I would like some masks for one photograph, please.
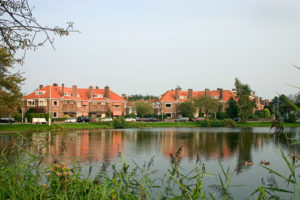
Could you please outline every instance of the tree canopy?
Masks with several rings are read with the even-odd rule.
[[[235,86],[236,88],[238,101],[237,101],[240,113],[240,115],[241,119],[245,120],[249,118],[249,117],[253,112],[253,111],[256,106],[255,102],[254,101],[250,99],[251,91],[250,86],[246,84],[242,84],[239,79],[236,78],[235,81]]]
[[[216,113],[219,107],[219,103],[220,104],[218,100],[211,97],[207,95],[205,95],[194,99],[195,107],[197,107],[202,111],[205,113],[206,118],[208,118],[210,113]]]
[[[239,108],[237,102],[231,97],[228,102],[228,107],[226,109],[226,114],[229,118],[233,118],[238,117],[239,112]]]
[[[187,102],[183,102],[178,105],[178,108],[181,113],[183,116],[184,117],[189,117],[189,119],[193,119],[194,118],[195,110],[196,112],[194,105],[191,101],[185,101]]]
[[[137,101],[139,102],[136,102],[134,106],[135,110],[137,113],[137,115],[142,117],[142,119],[145,115],[149,115],[153,114],[154,111],[153,110],[152,106],[148,104],[141,101]]]
[[[19,72],[15,73],[10,72],[10,68],[11,69],[13,64],[13,60],[11,54],[5,49],[7,48],[0,48],[0,116],[2,116],[11,115],[16,109],[20,104],[22,95],[21,90],[20,88],[24,80],[25,80]]]

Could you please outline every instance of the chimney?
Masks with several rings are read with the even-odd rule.
[[[96,86],[96,89],[99,89],[99,86]]]
[[[39,89],[40,91],[43,87],[43,85],[39,85]]]
[[[93,96],[93,86],[89,86],[89,98],[90,100]]]
[[[61,89],[61,96],[64,97],[64,84],[62,84]]]
[[[193,96],[193,89],[188,89],[188,99],[191,100],[192,100]]]
[[[175,100],[177,101],[179,98],[179,90],[178,86],[175,90]]]
[[[205,95],[207,95],[208,97],[209,93],[209,89],[206,88],[205,91]]]
[[[255,96],[255,91],[252,91],[251,94],[253,96]]]
[[[219,92],[219,99],[222,100],[223,100],[223,89],[222,88],[218,88]]]
[[[59,85],[57,83],[53,83],[53,86],[56,87]]]
[[[104,97],[109,99],[109,93],[110,89],[109,86],[105,86],[104,91]]]
[[[258,104],[259,104],[259,98],[257,97],[255,97],[255,103]]]
[[[73,85],[72,88],[72,95],[75,99],[77,96],[77,85]]]

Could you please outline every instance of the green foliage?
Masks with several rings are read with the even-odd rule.
[[[58,121],[61,122],[66,120],[68,118],[53,118],[54,121]],[[48,119],[48,118],[47,117],[47,119]]]
[[[184,117],[188,117],[189,119],[193,119],[194,117],[195,111],[196,111],[194,106],[192,102],[190,101],[185,101],[187,102],[183,102],[178,105],[178,108],[181,113],[183,116]]]
[[[150,95],[146,95],[144,96],[140,94],[134,94],[136,95],[132,95],[128,97],[128,101],[132,101],[143,100],[158,99],[159,98],[158,96]]]
[[[213,99],[213,98],[207,95],[205,95],[198,98],[195,98],[193,99],[195,106],[205,113],[206,117],[207,118],[208,118],[210,113],[216,113],[219,107],[219,103],[220,104],[217,99]]]
[[[286,119],[285,118],[285,122],[291,123],[295,123],[296,121],[296,115],[291,113],[290,113]]]
[[[234,120],[230,119],[224,119],[224,125],[225,127],[229,127],[234,128],[236,126],[236,122]]]
[[[255,102],[250,99],[249,97],[251,94],[251,90],[248,84],[242,84],[236,77],[235,82],[235,86],[237,91],[237,95],[238,101],[237,103],[239,108],[240,113],[239,114],[242,120],[245,120],[249,118],[249,117],[253,112],[253,110],[256,106]]]
[[[220,120],[227,118],[227,114],[224,112],[217,112],[217,119],[222,119]]]
[[[23,78],[21,73],[17,72],[18,73],[13,73],[9,70],[13,68],[14,67],[12,67],[14,63],[11,54],[4,48],[0,48],[0,116],[8,116],[13,114],[21,104],[22,93],[21,92],[21,86],[23,83],[25,79]]]
[[[134,113],[131,113],[126,115],[125,114],[125,118],[136,118],[136,115]]]
[[[114,128],[116,129],[120,129],[125,128],[127,123],[126,122],[124,118],[125,117],[118,117],[114,119],[112,123]]]
[[[211,127],[224,127],[224,121],[222,120],[212,120],[211,123]]]
[[[134,107],[139,117],[140,115],[143,119],[144,116],[153,114],[154,111],[153,110],[152,106],[148,104],[141,101],[139,101],[135,103]]]
[[[255,113],[255,115],[259,118],[266,118],[266,114],[265,110],[257,110]]]
[[[211,120],[204,119],[206,120],[200,121],[198,122],[200,127],[211,127]]]
[[[265,113],[265,118],[270,119],[271,118],[271,114],[268,108],[266,108],[264,109]]]
[[[234,118],[238,117],[239,113],[239,108],[237,103],[231,96],[228,102],[228,107],[226,109],[226,115],[230,118]]]
[[[15,113],[13,116],[13,118],[16,120],[14,121],[21,122],[22,121],[22,117],[20,113]]]

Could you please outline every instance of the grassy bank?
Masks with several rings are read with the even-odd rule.
[[[270,127],[272,122],[255,122],[237,123],[229,126],[222,120],[211,120],[213,121],[193,122],[136,122],[126,123],[124,128],[162,128],[197,127]],[[112,123],[81,123],[67,124],[61,123],[63,124],[52,124],[51,126],[45,125],[21,124],[10,124],[0,125],[0,132],[19,131],[35,131],[58,130],[62,130],[85,129],[110,129],[114,128]],[[300,127],[300,122],[296,123],[283,123],[284,127]]]

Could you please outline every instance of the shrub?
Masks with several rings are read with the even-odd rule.
[[[225,119],[227,116],[225,112],[217,112],[217,119]]]
[[[224,126],[227,127],[232,127],[232,128],[236,126],[236,122],[234,120],[230,119],[224,119],[223,122],[224,122]]]
[[[14,121],[21,122],[22,121],[22,117],[20,113],[15,113],[13,116],[13,118],[16,120]]]
[[[124,118],[125,117],[117,117],[119,118],[115,118],[112,123],[114,128],[117,129],[121,129],[126,127],[126,122]]]
[[[205,120],[199,122],[199,126],[202,127],[211,127],[211,120],[209,120],[205,119]]]
[[[68,118],[53,118],[54,121],[64,121]]]
[[[222,120],[212,120],[211,122],[211,126],[214,127],[224,127],[224,121]]]
[[[285,122],[291,123],[295,123],[296,121],[296,115],[292,114],[289,114],[287,118],[286,120],[285,118]]]

